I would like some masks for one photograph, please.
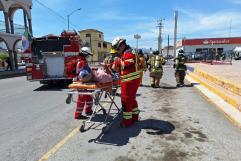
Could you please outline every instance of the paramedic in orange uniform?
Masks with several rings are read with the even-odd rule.
[[[121,88],[121,99],[123,111],[123,119],[121,123],[121,127],[127,127],[131,126],[134,122],[138,121],[139,116],[139,112],[138,105],[136,99],[136,95],[138,88],[140,84],[140,73],[138,67],[139,60],[137,55],[133,53],[131,48],[126,44],[126,40],[122,38],[118,37],[114,39],[112,43],[112,47],[116,49],[119,53],[120,54],[120,58],[115,60],[115,61],[112,68],[114,69],[116,68],[118,69],[121,80],[120,84]]]
[[[81,95],[79,94],[77,99],[77,103],[76,110],[74,114],[74,118],[77,119],[87,119],[86,115],[91,115],[93,111],[92,112],[93,101],[92,96],[88,95]],[[86,58],[87,56],[91,55],[91,52],[89,48],[87,47],[82,47],[81,50],[80,54],[81,58],[79,59],[78,60],[76,67],[76,71],[77,77],[81,77],[83,79],[91,79],[89,78],[91,75],[91,70],[88,65]],[[85,112],[84,110],[85,108]]]

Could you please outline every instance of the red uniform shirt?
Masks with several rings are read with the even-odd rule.
[[[132,53],[131,49],[128,49],[122,54],[120,59],[117,61],[116,62],[117,67],[118,67],[122,82],[130,80],[132,80],[136,79],[140,77],[139,75],[138,66],[138,59],[137,55]]]

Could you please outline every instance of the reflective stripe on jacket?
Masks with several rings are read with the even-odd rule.
[[[139,59],[137,55],[132,53],[133,52],[129,49],[128,51],[127,49],[121,57],[120,63],[121,67],[121,82],[125,82],[140,78],[139,64]]]

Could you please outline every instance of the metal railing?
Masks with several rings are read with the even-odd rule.
[[[15,24],[14,25],[14,34],[19,35],[23,35],[25,30],[25,27],[23,25]],[[1,20],[0,21],[0,33],[6,33],[5,22]]]

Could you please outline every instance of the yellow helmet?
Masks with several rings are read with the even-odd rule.
[[[110,51],[110,54],[116,54],[117,52],[117,50],[112,48]]]

